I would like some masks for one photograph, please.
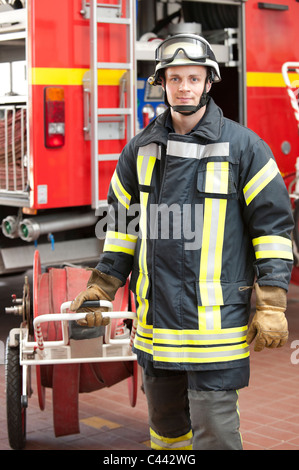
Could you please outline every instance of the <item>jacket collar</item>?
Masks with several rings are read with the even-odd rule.
[[[201,140],[216,141],[220,139],[222,127],[224,122],[222,110],[217,106],[211,97],[207,105],[206,111],[199,124],[196,128],[190,135]],[[143,132],[136,136],[136,142],[138,146],[144,146],[150,143],[154,143],[167,145],[169,131],[165,126],[170,111],[169,107],[165,112],[158,116],[155,120],[151,122]]]
[[[223,125],[224,123],[222,110],[217,106],[212,98],[210,98],[204,115],[201,120],[199,125],[193,134],[202,139],[206,139],[210,141],[216,141],[220,139]]]

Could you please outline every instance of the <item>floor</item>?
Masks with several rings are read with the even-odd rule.
[[[241,431],[245,450],[299,450],[299,400],[298,396],[299,382],[299,317],[297,313],[299,304],[299,287],[291,286],[288,298],[288,316],[290,331],[289,341],[284,348],[251,353],[251,385],[240,392]],[[149,450],[149,441],[146,400],[142,391],[138,390],[136,407],[130,407],[126,380],[109,388],[87,394],[79,394],[79,404],[80,434],[55,438],[53,428],[51,389],[47,389],[45,410],[41,411],[38,404],[35,382],[35,374],[33,374],[33,394],[29,401],[27,412],[27,441],[26,450],[132,450]],[[0,366],[0,450],[10,450],[7,436],[6,421],[4,365]]]

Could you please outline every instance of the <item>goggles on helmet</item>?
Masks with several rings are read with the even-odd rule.
[[[159,62],[164,65],[171,62],[178,56],[182,55],[182,52],[189,60],[199,61],[214,56],[214,55],[208,44],[201,38],[196,36],[186,35],[177,35],[177,36],[168,38],[160,44],[156,50],[155,56],[156,62]]]
[[[161,81],[160,76],[161,70],[170,66],[191,65],[202,65],[208,67],[212,70],[211,75],[212,82],[219,82],[221,79],[219,67],[216,58],[212,49],[208,42],[203,38],[199,36],[191,34],[179,34],[168,38],[159,44],[155,52],[156,67],[153,75],[148,78],[148,82],[152,85],[161,85]]]

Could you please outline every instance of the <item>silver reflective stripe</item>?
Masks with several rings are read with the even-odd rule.
[[[190,158],[197,159],[212,157],[217,156],[217,157],[221,156],[225,157],[229,156],[229,142],[225,142],[212,144],[203,145],[192,143],[182,142],[169,140],[167,147],[167,154],[176,157]]]
[[[143,325],[139,323],[138,322],[137,333],[143,336],[148,337],[151,339],[152,339],[153,335],[153,327],[150,325]]]
[[[161,159],[161,150],[160,146],[154,143],[151,143],[138,149],[138,154],[147,157],[154,157],[158,159]]]
[[[134,347],[137,349],[142,350],[152,355],[153,351],[153,347],[151,339],[147,341],[141,338],[137,335],[136,334],[134,341]]]
[[[204,147],[203,153],[203,157],[212,157],[217,156],[228,157],[229,155],[229,142],[221,142],[223,143],[207,144],[206,146],[202,146]]]
[[[253,239],[252,241],[255,253],[257,259],[264,258],[274,258],[293,259],[293,253],[292,242],[288,239],[280,236],[270,235],[268,236],[263,236]]]
[[[209,330],[213,330],[214,328],[214,311],[213,307],[209,306],[205,307],[205,313],[206,329]],[[225,339],[223,336],[220,338]],[[215,336],[213,335],[208,335],[211,336]],[[218,336],[217,334],[216,336]],[[210,339],[212,339],[211,337]]]
[[[154,330],[154,339],[156,343],[160,343],[164,342],[168,344],[183,344],[212,343],[217,344],[226,342],[230,341],[235,343],[237,339],[239,342],[244,340],[246,338],[247,328],[245,328],[240,331],[234,331],[226,332],[225,328],[222,333],[214,333],[210,331],[203,333],[197,333],[193,331],[189,334],[183,331],[176,334],[172,334],[168,331],[158,330]]]
[[[269,250],[281,252],[287,251],[288,252],[291,254],[292,253],[292,249],[283,244],[274,243],[272,244],[266,243],[264,244],[259,244],[254,247],[255,251],[256,252],[261,251],[265,251]]]
[[[172,358],[176,361],[181,362],[187,362],[191,359],[216,359],[219,361],[221,358],[224,359],[229,357],[242,355],[244,358],[244,354],[249,352],[249,347],[247,346],[243,348],[233,349],[228,346],[226,350],[221,349],[221,350],[212,351],[211,348],[200,348],[205,351],[197,351],[197,348],[178,348],[174,351],[169,351],[170,348],[156,347],[154,345],[154,360],[158,357],[168,359]]]

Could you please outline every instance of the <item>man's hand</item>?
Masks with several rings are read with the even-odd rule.
[[[281,347],[288,341],[288,324],[285,316],[286,304],[286,291],[278,287],[266,286],[260,286],[255,283],[256,299],[256,311],[248,331],[247,338],[247,343],[249,344],[255,339],[254,351],[260,351],[264,349],[264,347],[271,348],[276,348]]]
[[[86,301],[92,301],[105,300],[112,301],[118,288],[122,285],[121,281],[113,276],[102,273],[96,269],[92,269],[92,273],[87,284],[87,288],[78,294],[71,304],[70,310],[78,312],[86,312],[87,314],[84,319],[76,321],[79,325],[91,327],[104,325],[105,326],[110,323],[110,317],[103,317],[102,312],[107,311],[107,308],[103,307],[99,308],[83,307],[80,306]]]
[[[86,326],[90,327],[101,326],[101,325],[105,326],[110,323],[110,317],[102,317],[102,312],[107,310],[107,308],[102,308],[80,307],[86,301],[108,300],[111,301],[110,297],[99,287],[96,285],[90,285],[87,289],[79,293],[79,294],[71,304],[70,310],[78,312],[86,312],[87,314],[84,319],[78,320],[77,323],[81,326]]]

